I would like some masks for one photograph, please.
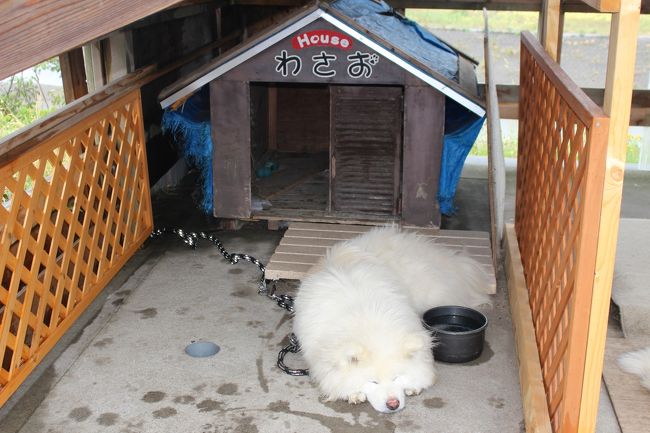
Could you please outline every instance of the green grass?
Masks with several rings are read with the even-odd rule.
[[[407,9],[407,17],[428,28],[448,29],[471,30],[483,31],[484,27],[483,12],[468,10],[441,10]],[[526,30],[536,33],[538,22],[538,12],[489,11],[489,23],[490,31],[497,32],[518,32]],[[564,29],[565,34],[583,34],[608,35],[610,28],[610,14],[584,13],[566,13]],[[650,34],[650,16],[641,16],[639,34]]]
[[[628,134],[628,139],[626,153],[626,163],[638,163],[640,155],[640,146],[642,137],[638,135]],[[486,127],[483,127],[476,140],[469,154],[473,156],[487,156],[488,152]],[[502,138],[504,158],[517,158],[517,149],[518,137],[506,134],[502,134]]]

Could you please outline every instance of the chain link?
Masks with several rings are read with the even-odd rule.
[[[177,236],[187,245],[193,249],[196,249],[198,239],[203,239],[212,242],[226,260],[231,264],[237,264],[241,259],[253,263],[258,267],[262,274],[261,278],[258,284],[258,294],[265,296],[275,302],[280,307],[291,313],[294,313],[294,300],[290,295],[282,294],[275,294],[276,288],[274,283],[269,289],[265,276],[266,266],[255,258],[247,254],[237,253],[229,253],[218,238],[211,234],[207,234],[204,232],[187,232],[182,229],[174,228],[163,228],[159,229],[154,229],[149,238],[156,238],[160,237],[164,234],[173,234]]]
[[[212,242],[226,260],[231,264],[237,264],[241,259],[253,263],[258,267],[262,274],[261,278],[258,285],[258,294],[263,295],[272,300],[280,307],[291,313],[294,313],[294,300],[292,296],[284,294],[275,294],[276,288],[275,284],[268,288],[265,276],[266,267],[258,260],[250,255],[238,253],[229,253],[218,238],[213,235],[209,235],[204,232],[187,232],[182,229],[172,228],[153,229],[150,238],[154,239],[160,237],[164,234],[173,234],[177,236],[187,245],[193,249],[196,249],[198,239],[203,239]],[[278,355],[277,366],[285,373],[292,376],[305,376],[309,374],[307,369],[291,369],[284,364],[284,357],[287,352],[296,353],[300,351],[300,345],[294,333],[289,334],[289,344],[281,350]]]
[[[278,354],[277,365],[282,371],[289,375],[294,376],[305,376],[309,375],[308,369],[292,369],[288,367],[284,364],[284,359],[285,355],[289,352],[296,353],[300,351],[300,345],[294,333],[289,333],[289,344],[282,349]]]

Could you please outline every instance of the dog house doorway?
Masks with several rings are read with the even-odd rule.
[[[313,219],[332,218],[378,221],[393,220],[399,213],[401,170],[403,108],[403,88],[398,86],[369,86],[250,83],[251,114],[251,150],[253,174],[252,190],[253,200],[253,218]]]

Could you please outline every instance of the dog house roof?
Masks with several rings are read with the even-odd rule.
[[[278,24],[268,32],[241,45],[228,55],[220,57],[205,65],[193,74],[178,81],[161,92],[161,106],[165,108],[193,93],[201,87],[255,56],[267,48],[288,37],[318,19],[323,19],[358,42],[367,46],[480,117],[485,113],[482,99],[479,95],[475,71],[476,61],[445,43],[417,24],[394,12],[390,6],[381,0],[337,0],[329,2],[316,2]]]

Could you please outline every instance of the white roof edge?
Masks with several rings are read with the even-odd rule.
[[[444,84],[406,61],[381,45],[372,40],[340,20],[330,14],[324,13],[323,18],[338,28],[344,31],[365,45],[379,53],[418,78],[430,85],[442,93],[460,104],[480,117],[484,116],[486,112],[484,108],[459,93],[455,90]]]
[[[222,64],[161,101],[162,108],[166,108],[179,99],[194,92],[204,85],[227,72],[298,30],[321,17],[365,45],[374,50],[415,76],[482,118],[486,113],[485,109],[471,100],[403,59],[335,17],[319,8],[274,34],[247,50]]]
[[[312,12],[255,45],[249,49],[236,56],[212,70],[186,86],[170,95],[161,101],[161,105],[163,109],[169,106],[179,99],[192,93],[211,81],[227,72],[258,54],[262,51],[300,29],[321,17],[325,12],[319,8]]]

